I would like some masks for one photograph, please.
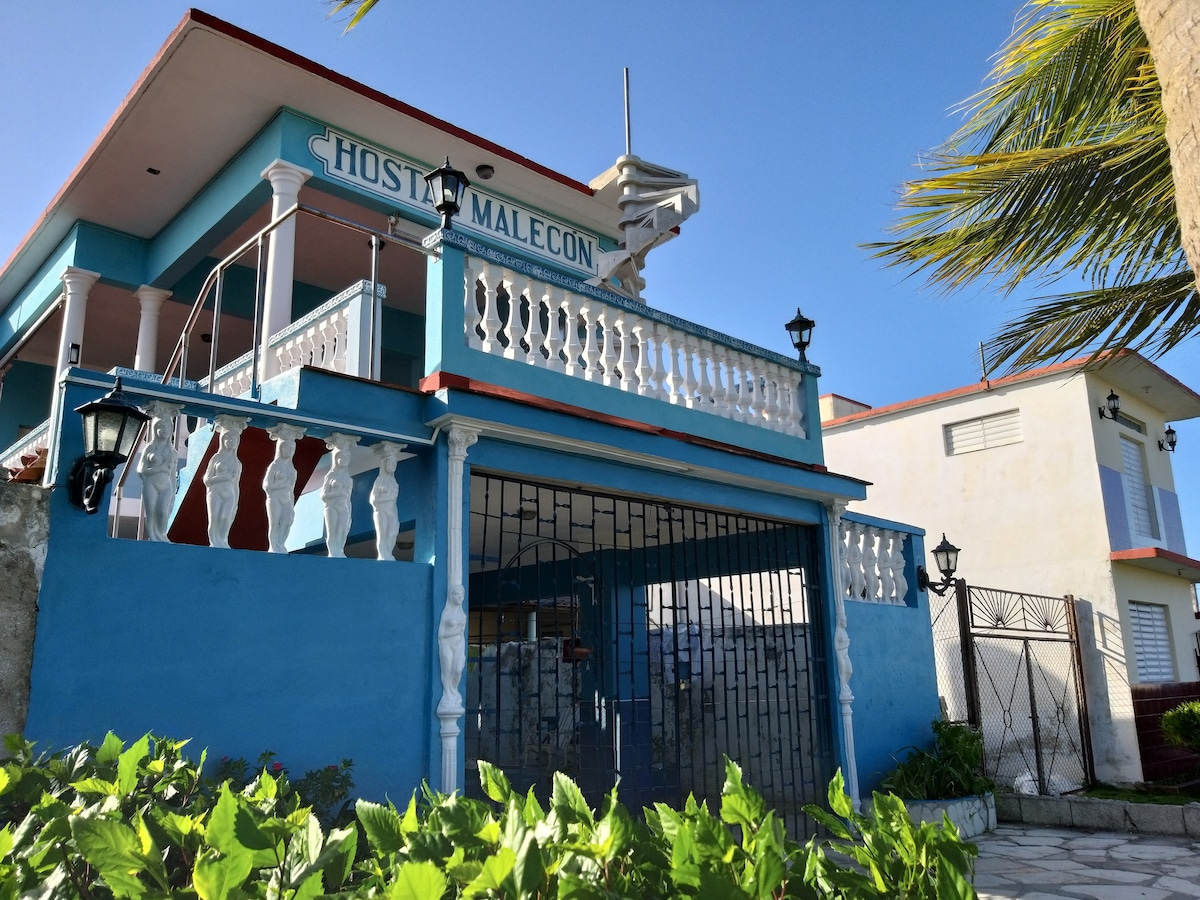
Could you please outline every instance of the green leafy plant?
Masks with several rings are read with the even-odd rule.
[[[1161,722],[1164,738],[1173,745],[1184,748],[1194,753],[1200,753],[1200,699],[1185,702],[1163,714]]]
[[[880,782],[883,789],[910,800],[950,799],[981,794],[994,789],[994,782],[981,774],[983,759],[983,736],[980,731],[964,723],[935,720],[931,723],[934,735],[934,751],[910,747],[905,759]]]
[[[594,811],[572,779],[556,773],[546,808],[533,792],[517,793],[501,770],[481,761],[479,777],[487,800],[423,791],[412,796],[405,808],[358,799],[352,824],[326,829],[288,782],[285,769],[269,752],[260,758],[261,770],[240,789],[236,782],[251,771],[243,760],[226,758],[216,767],[223,780],[215,782],[181,754],[186,743],[147,736],[127,747],[111,733],[98,749],[85,744],[51,755],[34,753],[33,745],[14,739],[9,746],[14,757],[0,770],[0,900],[37,896],[66,900],[150,900],[176,895],[211,900],[306,900],[317,897],[394,897],[403,900],[492,897],[526,900],[557,898],[767,898],[974,897],[969,881],[974,846],[962,843],[952,825],[914,827],[897,799],[876,795],[874,817],[859,816],[843,792],[840,772],[829,788],[830,811],[807,808],[835,837],[827,846],[814,837],[802,845],[789,838],[780,818],[742,778],[740,767],[728,760],[718,814],[691,796],[680,810],[659,803],[635,816],[620,803],[615,787]],[[314,792],[340,795],[349,761],[312,780]]]

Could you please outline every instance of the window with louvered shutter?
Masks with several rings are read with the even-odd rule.
[[[944,426],[945,447],[947,455],[955,455],[1023,442],[1019,410],[1014,409],[1000,413],[955,423]]]
[[[1135,602],[1128,603],[1138,679],[1142,682],[1172,682],[1176,680],[1170,645],[1165,606]]]
[[[1124,483],[1129,514],[1129,522],[1133,536],[1158,541],[1159,533],[1157,518],[1150,489],[1146,481],[1145,452],[1142,444],[1122,436],[1121,441],[1124,475]]]

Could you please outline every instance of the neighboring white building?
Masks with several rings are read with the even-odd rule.
[[[1091,603],[1097,655],[1084,650],[1096,773],[1103,780],[1141,780],[1141,770],[1129,684],[1197,681],[1197,620],[1194,583],[1200,580],[1200,561],[1188,557],[1165,433],[1170,423],[1200,416],[1200,395],[1135,353],[1123,352],[1092,368],[1077,360],[876,409],[836,395],[823,395],[820,404],[827,463],[834,471],[852,471],[871,482],[866,500],[851,505],[856,511],[915,522],[935,537],[943,532],[962,549],[958,574],[972,584],[1047,595],[1072,595]],[[1116,419],[1099,416],[1111,391],[1120,397]]]

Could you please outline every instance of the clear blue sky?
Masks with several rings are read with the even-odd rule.
[[[1020,310],[1021,297],[1001,300],[985,287],[945,298],[869,258],[859,244],[881,238],[902,182],[913,175],[919,154],[937,145],[957,125],[951,109],[981,86],[992,55],[1011,33],[1018,0],[807,0],[582,3],[544,0],[504,3],[465,0],[440,6],[385,0],[348,36],[320,0],[207,0],[204,10],[584,182],[608,167],[624,151],[621,70],[631,67],[634,153],[699,179],[702,210],[684,225],[681,237],[652,254],[645,274],[650,305],[777,350],[791,351],[782,327],[798,306],[818,322],[809,358],[823,368],[822,388],[878,406],[978,381],[978,344]],[[0,38],[0,260],[9,254],[64,181],[186,9],[166,0],[45,0],[6,7]],[[1173,461],[1192,556],[1200,555],[1200,424],[1179,423],[1180,448]],[[1200,362],[1190,344],[1159,361],[1169,373],[1200,389]],[[451,33],[452,43],[430,48],[431,36]],[[439,15],[456,24],[453,30],[436,26]]]

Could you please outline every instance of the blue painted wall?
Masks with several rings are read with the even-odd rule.
[[[9,370],[3,377],[3,386],[0,390],[0,448],[9,447],[18,440],[21,429],[27,430],[40,424],[48,418],[53,387],[53,367],[14,359]]]
[[[1122,473],[1101,464],[1099,471],[1102,493],[1111,548],[1114,551],[1129,549],[1133,547],[1124,496],[1124,489]]]

